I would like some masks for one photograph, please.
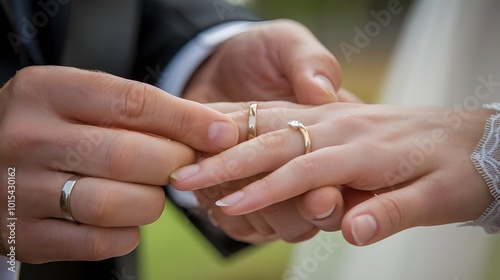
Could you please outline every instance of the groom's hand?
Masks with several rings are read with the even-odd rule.
[[[227,102],[259,100],[265,101],[284,100],[304,104],[321,104],[338,101],[337,92],[340,86],[341,79],[340,66],[335,58],[314,36],[307,28],[300,24],[289,20],[275,20],[255,24],[252,29],[228,40],[219,46],[214,53],[197,71],[191,79],[186,88],[184,94],[185,98],[204,103],[215,102]]]

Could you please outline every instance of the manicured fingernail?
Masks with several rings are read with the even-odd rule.
[[[377,223],[375,219],[372,215],[364,214],[353,219],[352,224],[352,233],[354,238],[357,245],[363,245],[367,243],[375,236],[377,229]]]
[[[332,84],[328,78],[322,75],[318,75],[314,77],[315,82],[321,87],[329,94],[333,96],[336,102],[338,100],[335,90]]]
[[[229,148],[236,144],[237,140],[237,129],[234,125],[229,122],[223,121],[216,121],[210,124],[208,133],[209,139],[214,146],[221,148]]]
[[[200,168],[198,164],[194,164],[192,165],[186,166],[179,169],[170,174],[170,177],[175,180],[178,181],[186,180],[187,179],[193,176],[199,172]]]
[[[315,216],[314,219],[323,219],[331,215],[333,212],[335,208],[335,204],[331,209],[326,212],[322,214],[318,215]]]
[[[244,192],[242,191],[238,191],[225,197],[219,200],[215,203],[218,206],[225,207],[234,205],[243,199],[244,195]]]

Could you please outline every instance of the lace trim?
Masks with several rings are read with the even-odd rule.
[[[463,224],[463,226],[482,226],[486,233],[495,233],[500,232],[500,112],[491,116],[486,123],[483,136],[471,156],[471,158],[477,170],[484,179],[494,200],[483,213],[479,218],[473,221]],[[494,104],[483,105],[484,108],[500,111],[500,103],[492,103]]]

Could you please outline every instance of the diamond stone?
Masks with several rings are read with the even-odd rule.
[[[298,128],[300,126],[300,122],[296,120],[293,120],[289,121],[288,125],[293,128]]]

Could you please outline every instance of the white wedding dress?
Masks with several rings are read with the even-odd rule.
[[[500,86],[494,86],[500,84],[500,0],[423,0],[414,3],[405,25],[393,59],[382,102],[412,106],[433,105],[453,107],[460,106],[470,109],[479,108],[482,104],[500,102]],[[500,235],[488,235],[481,228],[461,227],[454,225],[432,227],[420,227],[407,230],[373,245],[365,247],[357,247],[347,244],[340,233],[322,233],[310,241],[297,245],[292,262],[283,279],[342,280],[467,280],[500,279]],[[491,93],[488,99],[475,97],[475,91],[479,86],[483,92]],[[489,79],[495,83],[486,83]]]

